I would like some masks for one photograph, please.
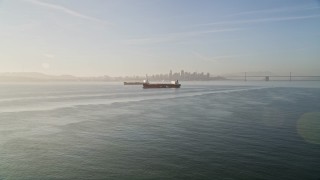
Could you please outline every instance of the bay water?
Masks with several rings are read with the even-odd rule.
[[[124,86],[120,83],[16,83],[0,84],[0,179],[145,179],[265,179],[320,180],[320,82],[269,82],[182,82],[181,89],[144,89],[140,86]]]

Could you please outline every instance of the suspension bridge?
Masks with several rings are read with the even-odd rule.
[[[308,75],[293,75],[290,71],[290,74],[288,75],[251,75],[246,72],[242,74],[244,75],[224,76],[222,76],[229,80],[241,80],[245,81],[256,80],[262,81],[260,80],[267,81],[320,81],[320,76]]]

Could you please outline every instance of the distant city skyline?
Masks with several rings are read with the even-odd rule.
[[[261,81],[300,81],[320,81],[320,75],[314,76],[303,75],[299,75],[291,73],[286,75],[286,74],[279,75],[268,72],[248,72],[217,76],[209,73],[199,72],[187,72],[183,70],[179,72],[173,72],[171,69],[169,73],[155,74],[148,75],[144,76],[111,76],[107,75],[99,76],[83,76],[61,75],[53,75],[34,72],[16,73],[13,72],[9,73],[0,73],[0,83],[5,82],[62,82],[66,81],[71,82],[128,82],[141,82],[145,80],[154,81],[171,81],[175,80],[184,81],[219,81],[223,80],[248,81],[256,80]]]
[[[214,76],[231,73],[254,72],[270,72],[278,74],[287,74],[291,72],[301,75],[320,75],[320,4],[318,0],[271,0],[267,1],[245,0],[223,0],[219,1],[205,0],[200,1],[190,0],[109,0],[102,1],[96,0],[0,0],[0,72],[37,72],[54,75],[97,76],[143,76],[147,74],[156,74],[167,73],[170,69],[175,72],[183,70],[187,72],[207,72]]]

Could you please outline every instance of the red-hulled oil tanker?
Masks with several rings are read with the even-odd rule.
[[[181,84],[179,84],[178,80],[174,81],[171,81],[171,83],[149,83],[149,82],[147,79],[145,82],[144,80],[143,87],[144,88],[180,88]]]

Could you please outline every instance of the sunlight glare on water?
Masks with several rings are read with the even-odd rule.
[[[301,116],[301,117],[297,122],[297,128],[299,133],[307,142],[316,144],[320,144],[320,112],[309,112],[311,113],[306,113]]]

